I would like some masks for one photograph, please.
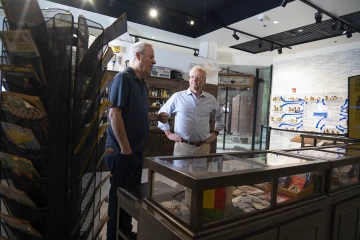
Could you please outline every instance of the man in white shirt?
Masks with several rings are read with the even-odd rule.
[[[158,127],[163,130],[169,139],[175,141],[174,151],[174,155],[191,155],[208,154],[210,151],[210,143],[216,139],[219,132],[225,127],[224,118],[224,114],[219,104],[214,96],[202,90],[202,89],[206,82],[206,71],[197,65],[190,70],[189,89],[175,93],[158,112],[166,112],[169,116],[174,113],[175,115],[175,120],[174,133],[170,132],[170,127],[168,123],[158,123]],[[214,130],[211,134],[210,132],[209,120],[211,115],[214,115],[216,121]]]

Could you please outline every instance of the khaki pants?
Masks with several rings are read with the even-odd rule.
[[[198,147],[188,144],[181,142],[176,142],[174,147],[174,151],[173,154],[176,155],[202,155],[209,154],[210,150],[210,144],[206,144],[206,143]]]
[[[210,144],[204,144],[199,147],[198,147],[188,144],[181,142],[176,142],[174,147],[174,151],[173,154],[178,156],[183,155],[204,155],[209,154],[210,150],[211,149]],[[185,197],[184,201],[186,206],[189,207],[191,206],[191,190],[175,182],[174,181],[173,186],[174,187],[180,189],[184,189],[185,191]],[[185,159],[184,161],[184,166],[187,161]]]

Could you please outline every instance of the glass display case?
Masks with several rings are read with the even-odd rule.
[[[355,184],[359,184],[359,173],[360,151],[360,145],[352,144],[347,144],[343,145],[338,145],[322,147],[312,148],[310,149],[306,148],[286,150],[281,150],[291,156],[295,156],[308,157],[316,160],[331,161],[331,169],[329,175],[326,192],[330,192],[354,185]]]
[[[268,151],[269,152],[253,152],[218,154],[191,156],[183,156],[146,158],[146,163],[149,169],[148,193],[146,202],[160,209],[170,218],[174,219],[187,228],[194,232],[207,229],[239,219],[261,213],[267,212],[282,206],[289,205],[302,199],[306,199],[322,195],[324,191],[324,173],[330,169],[330,162],[318,161],[301,155],[289,156],[285,154]]]

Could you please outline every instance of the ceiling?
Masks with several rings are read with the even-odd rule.
[[[128,21],[174,33],[193,38],[196,38],[219,29],[224,26],[230,25],[279,6],[282,0],[190,0],[52,0],[50,1],[98,13],[103,15],[115,17],[116,18],[126,12]],[[149,12],[151,8],[157,9],[158,13],[156,19],[150,17]],[[195,24],[191,26],[185,22],[189,19],[195,20]]]
[[[115,7],[109,7],[109,2],[114,0],[51,0],[51,1],[89,11],[98,19],[90,17],[96,21],[104,15],[109,16],[106,22],[100,22],[105,27],[126,11],[128,22],[128,32],[131,34],[194,48],[198,48],[201,42],[213,42],[217,44],[217,54],[222,60],[236,56],[246,56],[253,57],[253,54],[235,49],[230,47],[258,39],[239,33],[240,39],[236,40],[232,37],[233,31],[220,26],[225,26],[249,33],[258,37],[265,37],[278,34],[315,23],[314,16],[317,10],[300,1],[290,1],[285,8],[280,7],[281,0],[207,0],[205,5],[203,0],[154,0],[159,13],[155,20],[149,17],[149,10],[153,5],[153,1],[143,0],[116,0]],[[360,33],[353,33],[352,39],[345,36],[340,36],[294,46],[290,49],[283,49],[283,55],[355,42],[360,44]],[[308,0],[312,3],[337,17],[360,11],[360,0]],[[190,50],[163,44],[159,46],[153,41],[154,46],[189,54],[194,54]],[[264,51],[256,56],[270,57],[278,56],[277,51]],[[189,16],[193,16],[195,20],[195,25],[191,26],[185,23]],[[264,20],[260,22],[257,16],[264,13]],[[329,20],[329,16],[323,15],[323,21]],[[204,7],[206,21],[204,21]],[[280,23],[272,24],[276,20]]]

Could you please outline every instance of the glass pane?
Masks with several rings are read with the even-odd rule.
[[[168,178],[158,173],[155,173],[154,180],[152,187],[152,192],[151,197],[159,203],[166,209],[167,209],[169,213],[174,215],[183,221],[188,224],[190,223],[191,196],[191,190]]]
[[[318,158],[325,159],[334,159],[344,157],[346,156],[346,154],[340,153],[334,153],[322,151],[312,150],[297,150],[295,151],[287,151],[288,153],[297,154],[305,156]]]
[[[271,67],[259,69],[259,79],[257,101],[257,110],[256,117],[257,115],[255,133],[254,150],[265,150],[266,146],[266,141],[268,122],[269,103],[270,97],[270,91]]]
[[[353,165],[349,165],[341,167],[335,168],[333,170],[332,183],[331,188],[334,189],[344,186],[358,183],[359,167],[358,163]]]
[[[226,126],[225,130],[221,132],[217,139],[217,152],[226,151],[246,151],[251,150],[251,143],[253,123],[253,114],[254,104],[253,93],[252,89],[245,88],[241,88],[219,87],[218,92],[218,101],[223,109],[225,114],[225,118]]]

